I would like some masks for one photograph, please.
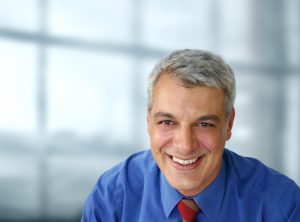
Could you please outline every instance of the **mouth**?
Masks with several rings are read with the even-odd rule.
[[[193,157],[188,159],[186,158],[184,159],[177,157],[169,155],[169,159],[171,160],[171,165],[172,163],[173,167],[179,170],[190,170],[196,168],[200,163],[203,158],[204,155],[196,157]]]
[[[199,157],[194,158],[185,160],[177,158],[173,156],[172,157],[173,162],[183,165],[188,165],[196,162],[199,158]]]

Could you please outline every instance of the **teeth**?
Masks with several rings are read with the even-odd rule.
[[[174,162],[179,163],[183,165],[186,165],[191,164],[197,161],[198,159],[199,158],[195,158],[188,160],[182,160],[177,158],[173,156],[172,159]]]

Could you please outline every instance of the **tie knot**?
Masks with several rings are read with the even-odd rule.
[[[182,199],[177,205],[177,207],[184,222],[195,222],[195,219],[197,215],[200,210],[200,209],[194,200],[184,199]]]

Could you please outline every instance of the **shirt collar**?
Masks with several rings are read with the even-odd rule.
[[[203,213],[212,221],[216,221],[218,214],[218,210],[220,209],[223,198],[225,192],[226,178],[226,170],[225,161],[222,160],[222,166],[220,171],[218,175],[214,181],[204,190],[201,193],[194,197],[194,199],[200,208]],[[168,218],[173,210],[177,204],[184,196],[171,186],[168,182],[163,174],[161,172],[160,177],[160,187],[161,193],[162,203],[166,217]]]
[[[172,211],[177,204],[183,197],[184,196],[177,191],[177,190],[172,187],[166,179],[164,175],[161,172],[160,177],[160,187],[161,193],[162,203],[166,217],[168,218],[170,215]]]
[[[224,160],[222,160],[222,164],[221,169],[218,175],[214,181],[204,190],[201,193],[194,197],[194,199],[200,208],[203,213],[208,217],[210,221],[215,221],[217,220],[218,212],[221,206],[224,197],[226,186],[226,164]]]

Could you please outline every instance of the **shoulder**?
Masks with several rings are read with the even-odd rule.
[[[241,156],[231,151],[225,149],[223,156],[227,167],[227,178],[231,178],[228,180],[234,181],[240,195],[249,197],[254,199],[258,199],[265,207],[266,211],[270,211],[270,214],[274,209],[279,210],[284,217],[288,218],[288,216],[292,214],[294,210],[300,206],[300,189],[295,182],[286,176],[265,165],[257,159]]]
[[[121,216],[125,197],[126,196],[131,199],[135,199],[135,195],[139,195],[141,190],[143,189],[145,177],[153,170],[155,170],[155,162],[150,151],[146,150],[129,156],[126,160],[105,172],[101,175],[86,201],[84,208],[82,221],[90,221],[90,219],[99,217],[108,221],[114,221]],[[84,218],[90,218],[85,220]]]
[[[233,152],[226,149],[224,152],[224,158],[226,163],[228,176],[235,178],[239,183],[240,185],[259,190],[267,190],[270,192],[278,192],[278,190],[283,190],[295,182],[286,176],[267,166],[260,161],[254,158],[246,157],[241,156]]]
[[[156,169],[156,165],[150,150],[146,150],[134,154],[130,156],[124,161],[106,172],[100,177],[99,182],[103,185],[108,185],[121,186],[125,184],[128,186],[132,186],[141,185],[144,179],[144,177]]]
[[[105,172],[101,175],[93,189],[86,200],[83,212],[83,221],[89,221],[89,219],[84,220],[84,218],[100,217],[112,222],[121,215],[125,197],[130,200],[133,201],[138,199],[142,192],[144,184],[148,174],[157,169],[156,165],[150,150],[139,152],[130,156],[124,161]]]
[[[146,150],[134,154],[130,156],[124,161],[102,174],[97,183],[97,187],[104,189],[108,189],[108,191],[119,189],[124,189],[129,186],[135,187],[139,186],[143,183],[145,175],[149,174],[155,167],[155,162],[152,155],[150,150]]]

